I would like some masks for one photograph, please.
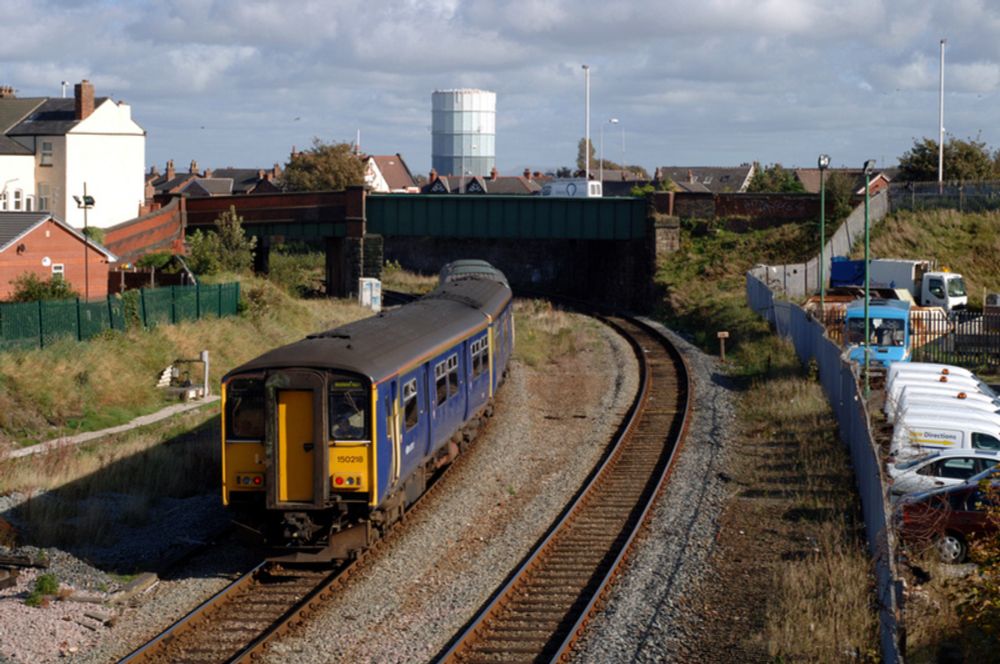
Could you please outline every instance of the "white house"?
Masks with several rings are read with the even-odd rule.
[[[97,227],[107,227],[135,217],[144,201],[145,131],[131,119],[130,105],[107,98],[94,98],[94,86],[86,80],[75,85],[74,98],[17,98],[9,86],[0,87],[0,210],[17,211],[46,211],[76,227],[84,226],[84,212],[73,198],[83,196],[85,183],[94,205],[87,211],[87,224]]]

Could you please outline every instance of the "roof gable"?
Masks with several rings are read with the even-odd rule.
[[[416,187],[416,183],[407,165],[399,153],[393,155],[372,155],[370,158],[374,161],[377,168],[386,182],[390,190],[397,191],[405,190],[412,187]]]
[[[46,98],[4,98],[0,100],[0,133],[5,133],[10,129],[17,124],[44,102]]]
[[[91,240],[87,241],[81,233],[53,215],[46,212],[0,212],[0,253],[6,250],[37,228],[50,220],[82,243],[86,242],[89,246],[105,255],[110,262],[117,262],[117,257],[101,245]]]
[[[679,186],[690,191],[700,191],[705,190],[715,193],[743,192],[753,173],[753,164],[744,164],[737,167],[693,167],[665,166],[658,169],[661,177],[668,177]],[[687,186],[697,184],[703,187]]]

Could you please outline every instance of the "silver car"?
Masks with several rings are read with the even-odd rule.
[[[959,484],[980,473],[987,470],[1000,463],[1000,451],[968,449],[945,449],[931,452],[895,463],[888,466],[890,489],[893,499],[901,495],[931,490]]]

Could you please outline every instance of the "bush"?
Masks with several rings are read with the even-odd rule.
[[[31,302],[41,300],[56,300],[71,299],[77,297],[77,293],[73,290],[69,283],[60,277],[54,276],[47,281],[40,278],[36,273],[26,272],[9,282],[14,286],[14,292],[10,299],[15,302]]]
[[[200,275],[213,274],[222,271],[241,273],[249,272],[253,261],[253,251],[256,245],[256,237],[246,237],[241,218],[232,205],[229,210],[221,214],[215,221],[215,232],[195,231],[188,239],[190,250],[190,258],[189,265],[193,272]]]
[[[36,578],[34,586],[32,591],[25,600],[26,605],[35,607],[44,606],[47,602],[45,598],[56,595],[59,591],[59,583],[54,574],[42,574]]]

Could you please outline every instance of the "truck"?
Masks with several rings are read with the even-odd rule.
[[[887,367],[894,362],[908,362],[911,356],[910,331],[910,302],[906,300],[890,300],[873,298],[869,301],[868,314],[868,339],[865,334],[865,308],[863,298],[847,304],[845,318],[844,343],[848,357],[852,361],[864,364],[866,352],[869,356],[869,365],[875,367]]]
[[[588,180],[584,178],[556,179],[544,184],[540,195],[548,197],[570,197],[577,198],[581,197],[592,198],[598,198],[603,196],[602,189],[602,182],[595,180]]]
[[[967,307],[968,299],[965,284],[961,274],[946,271],[932,271],[930,262],[925,260],[893,259],[871,259],[869,263],[869,289],[907,291],[917,305],[925,307],[939,307],[947,312]],[[857,287],[864,287],[865,279],[864,260],[850,260],[845,257],[834,257],[830,264],[830,289]]]

